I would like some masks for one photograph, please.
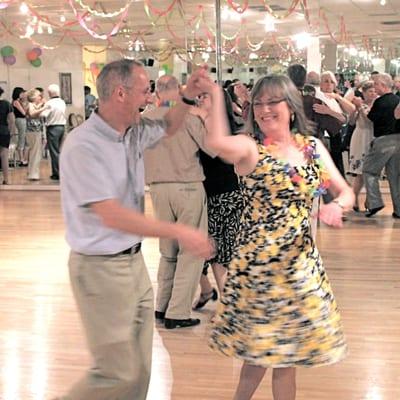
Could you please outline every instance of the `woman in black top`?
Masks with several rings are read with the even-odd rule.
[[[211,264],[219,293],[222,293],[226,278],[226,269],[232,258],[232,253],[235,242],[243,207],[243,199],[241,193],[237,176],[232,165],[227,164],[217,157],[212,158],[203,152],[199,152],[205,176],[204,186],[207,194],[208,224],[208,230],[210,235],[214,240],[216,249],[216,253],[214,258],[206,262],[200,282],[201,290],[200,297],[194,306],[194,309],[200,309],[210,300],[216,300],[218,297],[218,293],[211,285],[207,276],[207,268]],[[199,98],[199,113],[201,118],[206,121],[211,105],[209,94],[202,94]],[[231,131],[235,133],[235,126],[231,126]],[[226,95],[226,101],[231,100]],[[228,106],[227,110],[232,110]]]
[[[15,122],[12,105],[8,101],[1,99],[4,91],[0,86],[0,155],[1,163],[3,174],[3,179],[2,184],[9,184],[8,169],[8,149],[10,142],[10,132],[13,132],[15,128]]]
[[[28,165],[27,159],[26,138],[26,107],[27,105],[26,92],[23,88],[19,87],[15,87],[12,94],[12,103],[14,111],[15,117],[15,122],[18,135],[18,142],[17,147],[20,161],[20,165],[24,166]]]

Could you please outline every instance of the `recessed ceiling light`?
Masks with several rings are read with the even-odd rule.
[[[21,13],[26,14],[28,13],[29,9],[26,3],[24,1],[20,6],[19,10],[20,10]]]

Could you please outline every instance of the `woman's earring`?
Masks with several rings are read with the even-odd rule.
[[[295,119],[295,113],[292,113],[290,117],[291,122],[293,123]]]

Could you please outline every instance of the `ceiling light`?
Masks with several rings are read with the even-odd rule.
[[[206,63],[210,57],[210,56],[207,52],[203,52],[202,54],[202,58]]]
[[[386,0],[380,0],[380,4],[381,6],[385,6],[386,4]]]
[[[293,39],[295,40],[297,48],[299,49],[303,49],[309,46],[311,41],[311,37],[309,33],[304,32],[294,36]]]
[[[43,33],[43,29],[41,24],[40,23],[37,29],[37,33],[39,34],[42,34]]]
[[[274,18],[268,15],[266,15],[263,22],[264,23],[265,31],[267,32],[271,32],[276,31]]]
[[[25,36],[27,37],[31,37],[34,33],[34,28],[30,25],[28,25],[26,29]]]
[[[234,21],[241,21],[242,17],[242,14],[239,13],[235,11],[231,11],[230,16],[230,18]]]
[[[64,23],[66,20],[65,16],[63,15],[61,15],[60,18],[60,22]]]
[[[47,30],[48,34],[52,34],[53,32],[53,30],[51,26],[49,25],[47,28]]]
[[[20,6],[19,10],[20,10],[21,13],[26,14],[28,13],[29,9],[26,3],[24,1]]]
[[[250,60],[254,60],[258,59],[258,55],[255,53],[253,52],[249,54],[249,58]]]
[[[224,6],[222,9],[221,16],[222,20],[226,20],[228,19],[230,15],[229,10],[227,6]]]
[[[355,47],[351,47],[349,50],[349,54],[352,56],[356,56],[358,55],[358,51]]]

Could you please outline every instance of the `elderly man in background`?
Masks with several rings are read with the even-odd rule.
[[[372,108],[368,114],[368,118],[373,122],[374,132],[374,138],[371,144],[371,147],[365,158],[363,168],[363,172],[366,190],[366,204],[367,208],[366,217],[371,217],[384,208],[384,204],[382,198],[379,185],[379,181],[383,168],[385,168],[390,188],[391,197],[393,205],[393,218],[400,218],[400,121],[397,121],[395,114],[400,118],[400,114],[397,111],[400,98],[392,93],[393,81],[390,75],[384,73],[382,74],[377,74],[374,80],[375,90],[380,97],[374,101]]]
[[[199,156],[199,148],[211,155],[204,146],[205,132],[204,125],[199,117],[187,113],[181,127],[179,133],[172,138],[164,138],[154,147],[145,151],[146,183],[150,185],[150,191],[155,214],[159,220],[182,223],[207,232],[207,213],[206,196],[203,184],[205,178]],[[155,315],[157,320],[164,323],[167,329],[190,327],[200,323],[199,319],[190,318],[193,301],[203,268],[204,260],[196,258],[179,245],[178,241],[167,238],[160,238],[160,250],[161,256],[158,273],[158,286]],[[155,119],[162,118],[169,110],[171,105],[179,99],[179,83],[175,77],[166,75],[156,81],[156,93],[160,106],[143,114],[146,118]]]
[[[60,87],[56,84],[51,84],[48,88],[49,99],[46,103],[46,109],[41,115],[46,118],[46,135],[48,148],[50,153],[52,173],[50,177],[53,180],[59,180],[59,158],[61,145],[65,130],[66,120],[66,105],[63,99],[60,98]]]

